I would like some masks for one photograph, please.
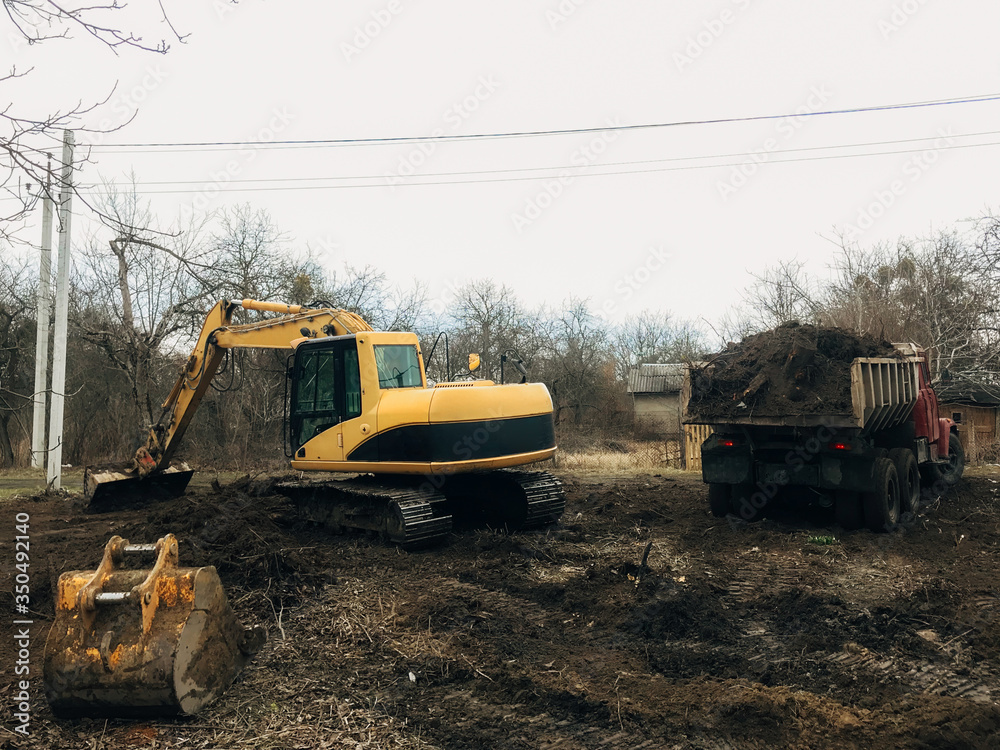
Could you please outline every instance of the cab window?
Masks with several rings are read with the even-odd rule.
[[[362,393],[358,354],[354,337],[348,336],[312,344],[304,344],[295,352],[289,432],[294,451],[320,433],[346,420],[360,416],[362,412]]]
[[[416,346],[412,345],[375,345],[374,350],[380,389],[422,387],[419,357]]]
[[[349,419],[359,416],[362,411],[360,370],[357,350],[352,348],[344,350],[345,390],[346,394],[345,419]]]
[[[338,374],[336,364],[336,352],[331,349],[302,352],[296,364],[296,375],[292,416],[292,432],[294,445],[300,446],[319,433],[340,422],[337,406]]]

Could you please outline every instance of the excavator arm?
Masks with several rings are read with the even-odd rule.
[[[207,314],[197,343],[163,404],[160,417],[150,428],[145,443],[138,448],[129,466],[110,469],[86,468],[84,480],[84,493],[87,504],[131,493],[141,480],[161,473],[171,492],[183,491],[191,475],[189,468],[171,469],[170,462],[188,426],[211,383],[227,350],[238,348],[292,349],[298,341],[323,335],[330,336],[371,331],[371,327],[355,313],[331,308],[315,308],[245,299],[235,301],[221,300]],[[239,309],[281,313],[281,316],[246,324],[231,324],[233,313]]]

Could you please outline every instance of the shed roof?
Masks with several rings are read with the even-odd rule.
[[[672,363],[668,364],[642,364],[631,368],[628,374],[627,393],[664,393],[679,392],[682,388],[684,376],[687,365],[683,363]]]
[[[1000,406],[1000,386],[958,378],[942,380],[934,385],[939,403],[945,404],[949,403],[988,407],[993,406]]]

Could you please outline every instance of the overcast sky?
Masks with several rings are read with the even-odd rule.
[[[1000,3],[983,0],[844,0],[834,3],[770,0],[687,2],[380,0],[352,3],[200,0],[197,4],[163,0],[175,27],[190,36],[164,56],[127,51],[117,56],[85,39],[25,47],[13,36],[0,40],[1,58],[36,70],[2,90],[23,115],[100,100],[118,86],[89,124],[124,128],[90,139],[96,147],[81,180],[122,179],[133,169],[155,212],[163,218],[245,202],[267,209],[296,246],[315,250],[330,268],[371,263],[402,285],[424,280],[434,308],[447,303],[452,287],[487,275],[510,286],[530,305],[584,296],[613,320],[646,308],[668,309],[681,318],[715,320],[749,282],[748,272],[794,257],[822,275],[840,230],[864,245],[954,227],[999,206],[1000,101],[846,114],[492,139],[301,147],[117,147],[113,144],[212,143],[422,137],[590,129],[828,111],[1000,94]],[[162,24],[144,23],[146,39],[170,35]],[[80,220],[74,238],[81,242],[87,225]],[[156,4],[132,0],[133,9]]]

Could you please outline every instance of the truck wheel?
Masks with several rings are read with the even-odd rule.
[[[855,530],[861,528],[864,522],[864,517],[861,498],[857,492],[842,490],[836,492],[834,505],[836,522],[846,530]]]
[[[942,490],[954,486],[961,478],[964,472],[965,459],[964,452],[959,436],[953,432],[949,434],[949,448],[948,461],[945,465],[925,464],[924,469],[926,484],[933,485],[943,484]]]
[[[920,491],[920,474],[915,456],[911,450],[900,447],[889,451],[888,457],[893,463],[896,469],[900,487],[900,509],[902,513],[915,513],[919,505]]]
[[[900,489],[898,477],[894,463],[887,458],[876,458],[874,462],[872,491],[861,493],[865,524],[871,530],[877,532],[886,532],[898,523],[900,514]]]
[[[725,517],[731,510],[731,485],[722,483],[710,483],[708,486],[708,496],[710,509],[713,516],[718,517]]]
[[[730,503],[732,512],[737,516],[745,521],[752,523],[761,519],[767,506],[768,498],[753,484],[733,484]]]

